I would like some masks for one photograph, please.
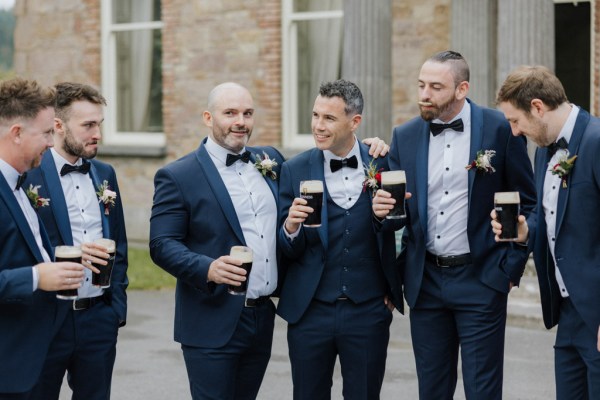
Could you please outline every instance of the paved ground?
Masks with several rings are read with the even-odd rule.
[[[169,400],[190,399],[185,369],[179,345],[172,341],[174,301],[174,291],[131,291],[129,295],[129,309],[128,324],[120,332],[117,357],[113,381],[112,396],[113,400]],[[526,278],[517,292],[513,290],[509,302],[509,323],[506,342],[504,400],[547,400],[555,397],[553,379],[553,342],[555,332],[545,330],[541,322],[541,310],[537,301],[537,284],[534,278]],[[392,324],[386,376],[382,391],[381,399],[406,400],[417,399],[417,384],[408,323],[408,318],[396,313]],[[277,317],[272,358],[259,396],[260,400],[282,400],[291,399],[292,390],[289,361],[287,356],[286,327],[284,322]],[[340,373],[336,370],[332,399],[342,399]],[[70,399],[68,387],[63,387],[60,400]],[[460,381],[455,400],[464,399]]]

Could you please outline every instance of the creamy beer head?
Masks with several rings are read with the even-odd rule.
[[[300,185],[300,190],[301,194],[310,193],[322,193],[323,191],[323,182],[319,180],[311,180],[307,181],[302,181]]]
[[[253,254],[251,249],[247,247],[243,246],[233,246],[230,252],[230,256],[233,257],[238,260],[242,261],[242,263],[252,263],[253,259]]]
[[[82,252],[80,247],[72,246],[57,246],[55,249],[55,258],[66,259],[74,259],[81,258],[82,256]]]
[[[114,240],[105,238],[99,238],[94,241],[94,243],[98,244],[105,247],[106,248],[108,253],[114,253],[116,248],[116,245]]]
[[[515,191],[516,192],[496,192],[494,198],[494,202],[498,204],[520,204],[520,199],[519,192]]]
[[[406,176],[405,171],[401,170],[394,171],[385,171],[381,173],[381,184],[383,185],[406,184]]]

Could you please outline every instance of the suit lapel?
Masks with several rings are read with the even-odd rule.
[[[481,109],[471,102],[469,101],[471,108],[471,126],[470,153],[468,163],[475,159],[476,159],[478,151],[482,150],[483,134],[483,114]],[[468,172],[468,204],[471,205],[471,197],[473,185],[477,174],[477,168],[471,168]]]
[[[105,214],[105,205],[100,201],[98,201],[98,205],[100,209],[101,221],[102,223],[103,237],[110,238],[110,233],[109,216]],[[99,176],[99,172],[96,167],[94,163],[90,161],[91,165],[89,174],[92,180],[93,186],[95,190],[103,183],[104,180],[105,179]]]
[[[66,202],[59,177],[51,151],[47,151],[44,155],[41,163],[42,177],[45,185],[45,189],[48,193],[50,200],[50,206],[63,243],[70,245],[73,244],[72,232]]]
[[[322,212],[321,216],[322,222],[321,226],[317,229],[325,251],[328,249],[328,223],[327,200],[328,194],[324,174],[324,159],[323,152],[315,148],[311,152],[309,164],[309,180],[319,180],[323,181],[324,191]]]
[[[9,211],[12,215],[15,222],[22,234],[28,246],[32,253],[39,262],[44,262],[43,258],[28,222],[11,188],[10,188],[3,175],[0,172],[0,196],[7,205]]]
[[[576,155],[584,132],[589,122],[590,115],[580,108],[568,147],[569,156]],[[568,184],[571,179],[568,175],[567,178],[567,187],[563,188],[561,183],[559,191],[558,203],[557,206],[556,233],[557,238],[560,230],[565,212],[570,189],[570,184]],[[577,165],[576,161],[571,172],[572,174]]]
[[[196,156],[212,191],[217,198],[219,205],[223,211],[225,217],[235,233],[240,243],[246,244],[241,227],[230,196],[220,175],[205,147],[206,139],[205,139],[196,153]]]
[[[417,150],[415,155],[416,159],[415,161],[416,179],[415,185],[418,202],[418,210],[421,226],[424,230],[423,234],[427,235],[426,229],[427,225],[428,181],[428,167],[429,145],[430,132],[429,131],[429,125],[425,121],[422,125],[423,127],[417,138]]]

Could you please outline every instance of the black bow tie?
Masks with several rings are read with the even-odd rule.
[[[22,173],[24,174],[19,175],[16,184],[15,191],[18,191],[22,186],[26,178],[27,174],[27,172]]]
[[[558,140],[558,141],[553,143],[548,146],[547,145],[548,150],[548,154],[549,154],[551,158],[559,149],[567,149],[568,147],[568,143],[564,137],[563,137]]]
[[[82,174],[86,174],[89,172],[91,163],[87,162],[83,162],[80,166],[75,166],[68,164],[64,164],[62,168],[61,167],[60,176],[64,176],[72,172],[78,172]]]
[[[342,159],[343,160],[337,159],[331,159],[330,162],[330,168],[332,172],[335,172],[339,170],[343,167],[357,168],[358,166],[358,162],[356,156],[351,156],[353,157]]]
[[[250,151],[245,151],[244,153],[240,154],[227,154],[226,162],[226,166],[230,166],[234,164],[235,162],[239,160],[243,162],[244,163],[248,163],[250,159],[250,155],[251,155]]]
[[[435,136],[436,136],[446,129],[451,129],[458,132],[462,132],[464,129],[464,125],[462,119],[461,120],[460,118],[448,124],[446,124],[430,123],[430,129],[434,137]]]

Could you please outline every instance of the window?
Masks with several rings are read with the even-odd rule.
[[[160,0],[145,1],[129,0],[102,0],[102,89],[108,103],[103,133],[105,145],[146,146],[161,147],[165,145],[165,137],[163,133],[162,108],[162,73],[161,58],[162,54],[161,15]]]
[[[314,146],[311,131],[312,107],[321,82],[339,79],[341,71],[343,40],[343,19],[342,0],[283,0],[282,16],[283,80],[283,142],[285,147],[295,149],[304,149]]]

